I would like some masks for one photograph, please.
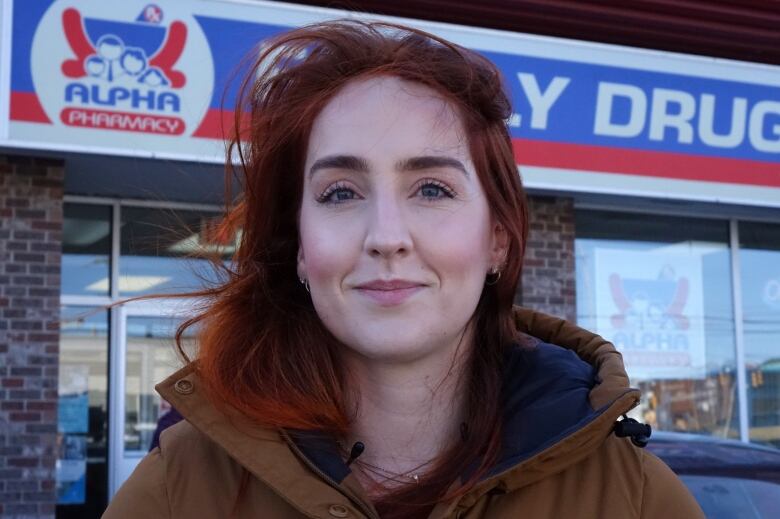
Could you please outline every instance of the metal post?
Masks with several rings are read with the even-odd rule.
[[[749,442],[749,425],[748,402],[744,334],[742,306],[741,273],[739,250],[740,249],[738,223],[736,219],[730,219],[730,248],[731,262],[732,296],[737,377],[737,394],[739,410],[739,429],[741,442]]]
[[[119,298],[119,265],[121,249],[121,238],[120,234],[121,226],[121,209],[119,201],[114,201],[112,205],[112,219],[111,223],[112,227],[111,238],[112,236],[110,259],[110,297],[114,302]]]
[[[119,306],[113,306],[110,314],[109,357],[109,407],[108,466],[108,496],[110,501],[121,483],[119,475],[124,452],[125,356],[125,313],[123,308]],[[112,302],[117,301],[119,294],[119,270],[121,214],[119,201],[112,203],[110,269],[110,290],[109,297]]]
[[[126,313],[123,307],[119,306],[111,308],[111,328],[109,358],[109,407],[108,492],[108,498],[111,499],[118,489],[122,482],[122,473],[124,453],[125,403],[125,387]]]

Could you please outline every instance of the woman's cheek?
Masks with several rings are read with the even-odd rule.
[[[327,283],[335,280],[339,281],[346,276],[354,264],[360,252],[359,240],[347,225],[336,226],[328,225],[328,221],[320,221],[320,225],[315,225],[308,228],[302,237],[303,241],[306,272],[311,283]]]
[[[487,210],[478,210],[470,206],[469,210],[455,211],[434,221],[423,231],[422,235],[433,237],[418,243],[427,243],[427,248],[439,258],[438,263],[449,265],[448,270],[454,270],[467,275],[472,269],[481,269],[487,260],[490,246],[490,225]]]

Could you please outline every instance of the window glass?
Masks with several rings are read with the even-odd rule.
[[[774,224],[742,222],[739,227],[740,243],[740,272],[747,380],[750,438],[755,441],[770,442],[780,448],[780,225]]]
[[[66,295],[84,295],[107,296],[110,290],[111,216],[111,206],[90,204],[75,204],[65,203],[64,208],[62,269],[62,293]]]
[[[121,246],[119,291],[122,296],[136,296],[141,294],[184,292],[198,289],[217,278],[217,274],[204,254],[212,253],[217,249],[225,255],[233,252],[232,243],[220,239],[215,230],[219,217],[218,213],[194,211],[175,211],[153,208],[121,207]]]
[[[576,239],[577,323],[611,340],[623,355],[632,385],[642,390],[642,401],[631,415],[659,429],[738,437],[734,336],[728,226],[725,221],[579,210],[575,214]]]
[[[184,365],[178,355],[174,340],[176,329],[180,323],[178,319],[163,317],[137,317],[129,316],[126,322],[126,369],[125,392],[125,451],[148,451],[159,419],[170,410],[169,404],[161,399],[153,387]],[[191,326],[183,337],[182,345],[192,359],[195,328]]]
[[[107,501],[107,431],[108,343],[108,312],[101,308],[66,306],[61,308],[61,321],[59,367],[57,456],[56,468],[57,518],[76,518],[99,517],[105,508]]]

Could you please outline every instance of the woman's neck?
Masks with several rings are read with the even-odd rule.
[[[366,445],[358,466],[379,468],[389,474],[409,475],[424,473],[428,464],[460,437],[464,402],[462,377],[464,372],[464,348],[455,347],[448,354],[407,364],[388,364],[353,358],[348,360],[349,369],[356,386],[355,396],[358,411],[345,446],[349,448],[356,440]],[[383,479],[377,470],[372,480]]]

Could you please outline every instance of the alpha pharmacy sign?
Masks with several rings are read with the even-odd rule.
[[[195,121],[185,121],[182,117],[201,114],[182,112],[182,97],[203,101],[210,94],[212,77],[197,67],[188,66],[199,52],[208,56],[208,47],[197,32],[189,31],[186,22],[177,19],[165,24],[163,10],[154,4],[142,9],[136,18],[127,20],[83,16],[81,10],[74,7],[65,8],[60,16],[52,10],[42,19],[38,32],[44,35],[62,31],[66,41],[64,50],[69,55],[60,62],[60,74],[50,75],[50,44],[46,37],[34,38],[31,56],[31,71],[33,76],[58,80],[57,84],[41,92],[40,101],[45,108],[38,112],[40,122],[48,122],[47,113],[59,113],[60,122],[68,126],[167,135],[182,135]],[[182,68],[194,71],[188,79]]]
[[[507,122],[524,182],[533,187],[780,206],[780,68],[424,22],[408,22],[485,54],[499,66],[513,98],[514,113]],[[293,26],[349,15],[339,11],[258,1],[250,3],[215,0],[0,0],[0,81],[0,145],[7,146],[222,162],[224,153],[223,134],[231,125],[235,99],[247,56],[255,55],[263,39]]]
[[[61,2],[54,1],[13,2],[13,22],[9,138],[13,140],[47,142],[53,147],[84,149],[88,151],[131,152],[141,150],[153,154],[198,154],[198,149],[193,141],[207,116],[214,87],[212,55],[209,43],[189,7],[182,2],[171,2],[165,5],[93,0]]]

